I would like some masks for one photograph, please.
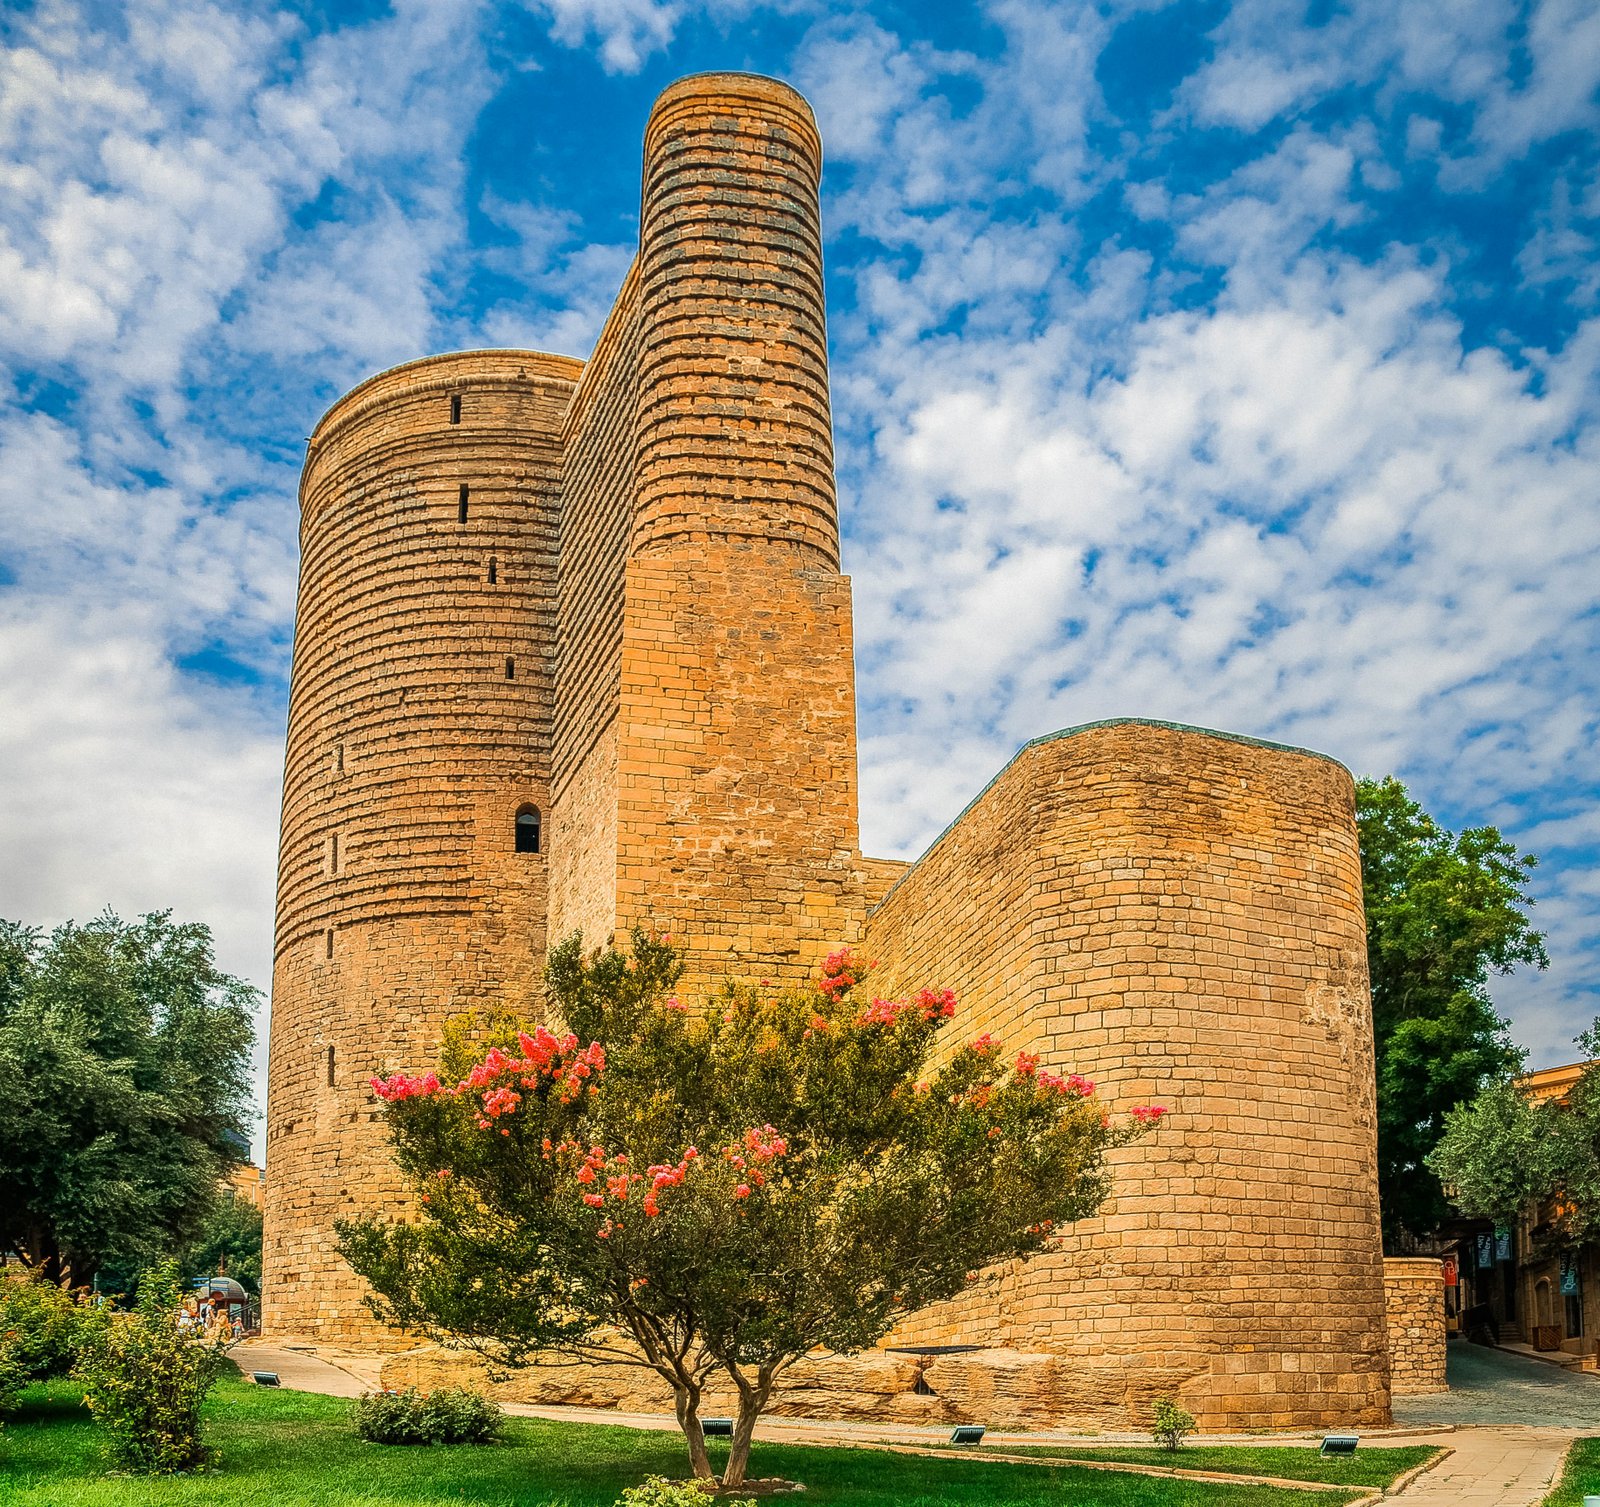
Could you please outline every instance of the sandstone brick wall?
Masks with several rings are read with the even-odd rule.
[[[634,521],[639,266],[634,262],[574,396],[565,424],[560,531],[558,651],[552,785],[554,812],[550,859],[550,935],[554,941],[580,930],[591,945],[601,945],[616,928],[617,734],[623,629],[624,578]]]
[[[1443,1272],[1438,1258],[1389,1258],[1384,1259],[1384,1284],[1392,1393],[1397,1396],[1430,1394],[1448,1390],[1446,1375],[1446,1339]]]
[[[273,1331],[335,1337],[378,1334],[361,1307],[361,1285],[330,1246],[333,1221],[361,1209],[399,1209],[399,1192],[368,1081],[372,1075],[432,1062],[445,1018],[491,999],[535,1011],[544,934],[544,856],[514,852],[514,817],[524,803],[549,812],[560,427],[580,364],[527,352],[475,353],[418,361],[361,385],[328,412],[313,434],[302,486],[302,564],[286,763],[269,1063],[264,1321]]]
[[[1114,1110],[1155,1101],[1173,1110],[1152,1138],[1114,1154],[1114,1197],[1101,1216],[1075,1227],[1058,1254],[1000,1274],[960,1301],[911,1319],[891,1344],[980,1343],[1063,1354],[1064,1407],[1137,1423],[1150,1396],[1173,1393],[1210,1428],[1378,1423],[1389,1415],[1376,1183],[1371,1034],[1352,781],[1341,767],[1314,755],[1160,725],[1117,722],[1031,743],[868,917],[864,946],[881,960],[878,989],[936,982],[957,989],[961,1039],[984,1032],[1094,1079]]]

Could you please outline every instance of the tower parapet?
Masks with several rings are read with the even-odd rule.
[[[799,93],[774,80],[750,74],[723,73],[692,76],[672,85],[657,99],[645,135],[641,218],[637,508],[634,521],[634,553],[648,555],[671,541],[716,535],[793,544],[830,572],[839,568],[838,530],[829,408],[819,188],[822,146],[810,108]]]

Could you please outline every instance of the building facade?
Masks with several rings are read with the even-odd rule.
[[[720,73],[681,80],[658,99],[645,132],[640,251],[589,361],[512,350],[431,357],[374,377],[337,402],[312,434],[302,485],[302,562],[284,799],[269,1088],[265,1322],[269,1330],[329,1342],[397,1345],[365,1315],[360,1284],[331,1247],[333,1221],[358,1210],[403,1211],[369,1078],[431,1064],[448,1017],[487,1003],[539,1018],[546,942],[579,931],[596,945],[643,922],[686,946],[686,995],[726,975],[800,979],[839,943],[862,943],[879,961],[883,987],[952,986],[964,1024],[1095,1078],[1110,1106],[1157,1101],[1174,1107],[1159,1134],[1117,1153],[1114,1199],[1052,1254],[910,1322],[887,1346],[1027,1380],[1045,1416],[1127,1420],[1151,1395],[1176,1395],[1210,1427],[1377,1423],[1388,1419],[1389,1380],[1376,1185],[1371,1025],[1352,779],[1330,759],[1245,738],[1132,719],[1057,732],[1026,746],[915,865],[863,857],[858,843],[851,584],[839,571],[818,199],[821,141],[805,100],[774,80]]]

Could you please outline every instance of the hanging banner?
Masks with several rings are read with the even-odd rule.
[[[1477,1236],[1476,1249],[1478,1269],[1483,1269],[1492,1266],[1494,1261],[1494,1235],[1487,1233],[1482,1233]]]
[[[1444,1285],[1448,1287],[1457,1287],[1459,1282],[1458,1273],[1458,1257],[1453,1253],[1442,1257],[1442,1269]]]
[[[1513,1260],[1511,1232],[1507,1229],[1496,1229],[1495,1234],[1495,1261],[1502,1263],[1508,1263]]]
[[[1564,1297],[1579,1297],[1579,1283],[1576,1262],[1574,1256],[1568,1255],[1562,1257],[1560,1276],[1560,1295]]]

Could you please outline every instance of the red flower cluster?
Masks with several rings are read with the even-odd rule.
[[[1147,1124],[1156,1122],[1162,1116],[1168,1112],[1167,1106],[1135,1106],[1130,1111],[1131,1117],[1137,1122]]]
[[[870,1006],[857,1015],[857,1024],[894,1024],[905,1012],[915,1010],[923,1021],[948,1018],[955,1013],[955,993],[949,989],[937,990],[924,988],[909,1001],[875,998]]]
[[[824,960],[818,989],[830,999],[836,1001],[859,981],[857,967],[849,948],[841,948],[832,953]]]
[[[431,1071],[418,1077],[411,1077],[401,1073],[396,1073],[386,1080],[375,1077],[369,1081],[376,1095],[387,1102],[396,1102],[415,1097],[428,1097],[440,1091],[441,1085],[435,1073]]]
[[[503,1079],[515,1079],[525,1091],[538,1088],[542,1076],[562,1085],[557,1098],[569,1104],[583,1092],[585,1079],[605,1069],[605,1050],[598,1041],[579,1051],[575,1033],[558,1038],[541,1025],[532,1036],[519,1032],[518,1045],[523,1055],[519,1058],[493,1047],[463,1080],[447,1091],[432,1071],[417,1078],[398,1073],[385,1080],[373,1077],[371,1085],[376,1096],[390,1103],[446,1092],[454,1097],[483,1091],[483,1111],[478,1124],[487,1129],[492,1119],[514,1112],[522,1097]]]
[[[1042,1070],[1036,1073],[1035,1078],[1040,1088],[1051,1090],[1064,1096],[1070,1093],[1083,1097],[1089,1097],[1094,1091],[1094,1083],[1078,1074],[1070,1074],[1064,1077]]]

